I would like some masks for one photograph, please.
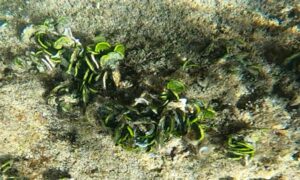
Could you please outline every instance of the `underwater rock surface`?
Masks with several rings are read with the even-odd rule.
[[[99,0],[40,1],[36,0],[0,0],[0,168],[0,179],[9,176],[32,179],[103,179],[157,179],[296,179],[300,177],[300,27],[300,5],[298,1],[250,1],[240,0],[234,1],[186,0],[143,0],[139,1]],[[115,145],[108,133],[96,124],[92,118],[82,114],[80,109],[75,109],[74,113],[64,114],[47,102],[46,97],[56,78],[55,72],[38,73],[28,55],[33,48],[30,39],[31,25],[42,24],[46,19],[63,20],[56,28],[60,32],[69,26],[74,35],[84,42],[98,34],[104,35],[110,42],[120,42],[126,46],[126,55],[125,60],[128,67],[134,67],[132,75],[137,82],[144,84],[152,91],[157,91],[167,79],[178,79],[185,82],[187,90],[186,94],[187,98],[200,99],[209,103],[217,113],[217,117],[210,123],[214,125],[201,143],[190,142],[185,138],[173,138],[154,152],[128,151]],[[226,137],[237,134],[243,136],[245,140],[252,143],[256,149],[253,159],[232,160],[226,156]],[[195,65],[187,69],[182,67],[185,62]],[[102,103],[95,100],[95,105]]]

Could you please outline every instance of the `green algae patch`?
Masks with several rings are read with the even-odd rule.
[[[120,71],[125,66],[129,66],[124,63],[126,56],[126,49],[124,45],[120,43],[112,45],[103,38],[95,38],[96,42],[83,44],[80,40],[73,36],[71,30],[66,28],[63,34],[56,32],[50,23],[46,23],[36,27],[36,31],[33,35],[33,39],[37,49],[31,53],[31,57],[37,66],[44,66],[47,72],[57,71],[64,77],[61,81],[55,82],[55,87],[51,89],[48,98],[48,102],[57,106],[62,112],[69,113],[76,107],[88,110],[89,104],[93,104],[98,97],[106,99],[101,102],[97,110],[93,112],[98,124],[109,132],[112,136],[116,144],[121,146],[126,149],[142,149],[148,151],[159,145],[163,144],[174,136],[181,137],[185,136],[191,140],[195,140],[201,142],[205,136],[206,122],[214,118],[215,112],[212,108],[198,99],[190,99],[184,96],[186,85],[179,80],[173,79],[168,80],[161,92],[150,92],[141,85],[133,82],[126,82],[132,86],[146,89],[140,94],[136,94],[132,91],[126,89],[123,76],[127,75],[126,71]],[[118,95],[122,90],[130,94],[131,100],[124,101],[123,97]]]

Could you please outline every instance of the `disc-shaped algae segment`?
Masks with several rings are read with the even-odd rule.
[[[56,49],[61,49],[63,47],[68,47],[73,45],[74,43],[74,42],[70,37],[64,36],[62,37],[61,37],[57,40],[54,42],[53,47]]]
[[[107,50],[112,46],[107,42],[100,42],[96,44],[95,48],[95,52],[98,53],[99,53],[105,50]]]
[[[185,85],[180,81],[176,80],[170,80],[167,85],[167,89],[171,90],[173,92],[178,94],[182,93],[185,89]]]
[[[125,49],[124,45],[120,44],[117,44],[114,49],[114,52],[116,52],[120,54],[120,55],[124,57],[125,55]]]
[[[108,53],[108,54],[101,57],[100,62],[101,67],[104,68],[115,69],[118,64],[119,60],[122,60],[123,58],[119,53],[113,52],[112,52]]]

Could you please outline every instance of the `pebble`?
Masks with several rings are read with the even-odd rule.
[[[0,20],[0,28],[2,28],[6,26],[7,25],[7,21],[5,20]]]

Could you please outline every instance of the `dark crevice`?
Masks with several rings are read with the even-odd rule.
[[[54,168],[50,168],[52,169],[49,169],[43,172],[43,176],[42,174],[44,180],[55,180],[67,178],[71,178],[71,175],[66,171]]]

